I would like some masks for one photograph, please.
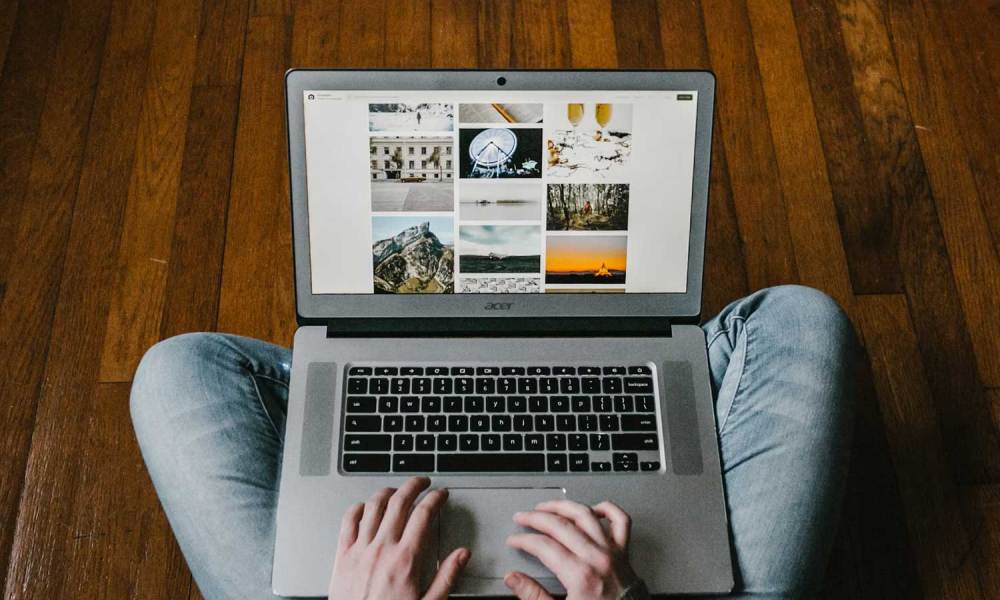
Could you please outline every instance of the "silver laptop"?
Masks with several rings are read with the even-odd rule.
[[[611,498],[634,517],[631,563],[655,594],[729,592],[734,582],[704,335],[699,326],[715,78],[708,72],[378,71],[291,70],[286,77],[297,317],[277,521],[273,590],[281,596],[326,595],[341,515],[348,506],[418,473],[452,492],[427,549],[432,563],[463,544],[473,555],[453,593],[461,595],[507,594],[501,578],[514,568],[535,576],[552,592],[563,588],[541,564],[505,546],[504,539],[516,530],[510,515],[549,498],[566,498],[590,505]]]

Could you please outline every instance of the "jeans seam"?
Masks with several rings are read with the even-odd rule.
[[[722,418],[719,424],[719,433],[720,437],[725,433],[727,424],[742,385],[743,377],[746,369],[747,357],[746,343],[749,337],[744,337],[744,356],[736,388],[734,392],[733,399]],[[734,321],[743,321],[745,331],[746,329],[747,318],[742,315],[736,315],[729,320],[727,327],[717,332],[712,337],[706,347],[710,349],[713,344],[723,335],[727,334],[732,330]],[[748,330],[745,334],[748,336]]]
[[[261,377],[268,380],[277,381],[271,377],[257,374],[254,369],[252,364],[248,363],[243,366],[247,371],[250,380],[253,386],[258,402],[258,407],[265,417],[276,435],[280,440],[281,434],[266,407],[264,403],[261,391],[257,383],[257,377]],[[277,383],[284,383],[279,381]]]
[[[258,378],[265,379],[280,385],[287,389],[289,386],[288,382],[278,378],[263,374],[259,373],[253,373],[253,376]]]
[[[727,411],[725,419],[720,429],[720,437],[726,433],[729,419],[740,398],[740,393],[743,388],[744,377],[749,365],[751,352],[749,348],[750,344],[750,320],[744,317],[740,317],[743,321],[743,358],[736,387],[733,394],[733,398]]]

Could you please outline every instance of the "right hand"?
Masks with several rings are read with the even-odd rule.
[[[628,561],[628,546],[632,521],[627,513],[612,502],[606,501],[591,507],[567,500],[541,502],[533,511],[514,514],[514,521],[519,525],[533,529],[539,533],[523,533],[510,536],[507,541],[508,545],[535,556],[556,576],[567,592],[566,600],[617,600],[626,588],[638,580]],[[536,580],[521,572],[511,572],[505,577],[504,582],[520,600],[552,600],[551,596]],[[607,531],[600,520],[605,519],[610,523]]]

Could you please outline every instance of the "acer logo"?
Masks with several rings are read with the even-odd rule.
[[[489,303],[484,306],[484,310],[510,310],[513,303]]]

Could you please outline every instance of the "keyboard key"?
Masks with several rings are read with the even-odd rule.
[[[613,408],[613,401],[611,396],[601,395],[603,396],[597,396],[593,398],[593,408],[594,412],[612,412]]]
[[[529,415],[518,414],[513,416],[513,427],[514,431],[523,432],[528,432],[532,431],[533,421],[532,417]]]
[[[576,419],[574,415],[559,414],[561,415],[556,415],[556,427],[557,431],[563,432],[576,431]]]
[[[627,373],[625,367],[619,366],[605,366],[602,371],[604,375],[623,375]]]
[[[660,463],[657,461],[642,461],[640,464],[640,469],[643,471],[658,471],[660,468]]]
[[[544,434],[529,434],[524,436],[525,451],[544,451]]]
[[[466,413],[481,413],[484,409],[484,398],[479,396],[466,396],[464,400],[464,408]]]
[[[376,410],[376,401],[374,397],[357,396],[347,398],[347,405],[346,409],[348,413],[374,413]]]
[[[653,414],[642,414],[640,415],[623,415],[621,418],[622,431],[657,431],[656,422]]]
[[[500,375],[500,371],[499,367],[477,367],[475,374],[478,376],[490,376],[494,377]]]
[[[345,435],[344,440],[344,450],[353,452],[358,451],[388,451],[390,448],[390,435],[377,434],[379,435]]]
[[[637,396],[635,399],[637,412],[655,412],[655,408],[654,397],[646,395],[647,396]]]
[[[595,394],[601,392],[601,380],[596,377],[583,377],[581,385],[581,391],[586,394]]]
[[[474,375],[475,368],[471,367],[452,367],[450,371],[452,376],[470,376]]]
[[[541,394],[552,394],[559,393],[559,380],[551,377],[544,377],[539,379],[539,389]]]
[[[506,405],[505,398],[498,396],[490,396],[486,398],[486,411],[492,413],[502,413],[506,411]]]
[[[551,433],[546,435],[546,449],[550,451],[566,451],[566,438],[565,434],[559,433]]]
[[[390,387],[388,378],[376,378],[369,380],[369,393],[381,395],[389,393],[389,389]]]
[[[612,434],[612,445],[615,450],[658,450],[658,436],[654,433],[647,433],[643,434],[631,433],[623,433],[621,434]]]
[[[578,368],[578,375],[601,375],[601,370],[599,367],[587,366],[583,366]]]
[[[469,415],[452,415],[448,417],[448,430],[452,432],[465,432],[469,431]]]
[[[634,408],[634,403],[632,397],[628,396],[614,396],[614,405],[615,411],[620,413],[633,412]]]
[[[432,382],[431,378],[420,377],[412,379],[412,393],[420,395],[428,394],[432,393]]]
[[[351,367],[347,375],[354,376],[371,376],[373,371],[371,367]]]
[[[550,412],[568,412],[570,407],[569,397],[565,396],[552,396],[550,399]]]
[[[446,367],[437,366],[435,367],[426,367],[425,374],[429,376],[433,376],[437,377],[446,376],[449,374],[449,369]]]
[[[406,413],[412,413],[419,412],[420,402],[418,398],[414,396],[407,396],[402,398],[401,399],[401,412]]]
[[[458,413],[463,412],[463,401],[462,397],[454,396],[447,396],[443,398],[443,411],[446,413]]]
[[[622,382],[621,378],[615,377],[604,377],[602,380],[602,390],[604,394],[618,394],[622,393]]]
[[[401,434],[393,436],[393,450],[396,452],[412,452],[414,448],[414,435]]]
[[[390,432],[402,432],[404,424],[402,415],[388,415],[383,418],[383,431]]]
[[[511,417],[507,415],[493,415],[491,418],[491,429],[495,432],[507,432],[511,431]]]
[[[652,370],[647,366],[631,366],[627,368],[630,375],[652,375]]]
[[[507,408],[508,412],[517,413],[524,413],[527,409],[527,399],[522,396],[512,396],[507,399]]]
[[[379,376],[394,376],[398,374],[398,367],[374,367],[374,375]]]
[[[553,415],[535,415],[535,430],[544,432],[553,431],[554,429],[554,419]]]
[[[431,432],[441,432],[446,430],[446,417],[443,415],[429,415],[427,418],[427,430]]]
[[[516,393],[517,381],[514,377],[505,377],[497,380],[497,393],[504,394],[512,394]]]
[[[437,436],[437,449],[440,451],[453,451],[457,450],[457,436],[453,434],[444,434]]]
[[[597,431],[598,423],[597,415],[590,414],[586,415],[578,415],[577,426],[577,430],[588,432]]]
[[[433,435],[428,434],[416,435],[416,450],[421,451],[433,451],[435,448],[435,439]]]
[[[437,413],[441,411],[441,400],[439,397],[431,396],[422,398],[421,401],[422,412],[427,413]]]
[[[459,447],[461,451],[479,451],[479,436],[474,434],[464,434],[459,436]]]
[[[501,367],[501,375],[525,375],[526,371],[524,367]]]
[[[438,472],[541,472],[545,470],[545,455],[541,453],[500,453],[496,454],[478,453],[466,453],[462,454],[438,454]]]
[[[406,394],[410,393],[410,379],[406,378],[392,378],[390,388],[393,394]]]
[[[393,455],[393,472],[434,472],[434,454],[408,454],[398,455]]]
[[[482,450],[487,452],[494,451],[499,451],[501,448],[501,436],[497,434],[486,434],[481,436],[481,442]]]
[[[496,379],[477,378],[475,381],[475,394],[492,394],[497,393],[496,386]]]
[[[591,462],[591,471],[596,472],[611,472],[611,462]]]
[[[449,394],[453,393],[453,380],[438,377],[433,379],[433,394]]]
[[[415,376],[424,374],[424,369],[421,367],[400,367],[400,374],[407,376]]]
[[[573,451],[588,451],[587,434],[575,433],[568,436],[568,448]]]
[[[387,454],[349,454],[345,453],[343,466],[345,471],[350,472],[388,472],[390,464],[390,456]]]
[[[470,416],[470,430],[474,432],[485,432],[489,431],[489,416],[476,414]]]
[[[580,384],[580,380],[574,377],[567,377],[559,380],[560,382],[560,392],[564,394],[575,394],[579,393],[581,389]]]
[[[521,434],[505,434],[503,437],[503,450],[509,452],[521,451],[523,448],[523,440]]]
[[[591,408],[591,401],[589,396],[576,396],[571,399],[572,409],[574,413],[583,413],[590,412]]]
[[[589,471],[590,462],[588,454],[569,454],[569,469],[573,472],[585,472]]]
[[[395,413],[399,412],[399,401],[397,397],[391,396],[387,396],[379,398],[379,413]]]
[[[363,394],[368,393],[368,380],[361,378],[349,378],[347,388],[349,394]]]
[[[593,451],[605,451],[611,449],[610,439],[608,434],[590,434],[590,449]],[[628,450],[632,448],[624,448]]]
[[[567,456],[564,454],[548,454],[546,458],[547,462],[548,471],[553,472],[565,472],[567,469]]]
[[[619,431],[619,419],[618,415],[610,414],[603,414],[599,416],[600,430],[603,431]]]
[[[553,367],[552,371],[554,375],[576,375],[576,370],[574,367],[562,366],[559,367]]]
[[[613,470],[618,471],[623,471],[630,472],[639,470],[638,454],[634,453],[619,453],[617,452],[612,455]]]
[[[461,394],[469,394],[474,393],[475,384],[474,383],[474,379],[466,377],[462,377],[454,380],[454,393]]]
[[[549,367],[539,366],[529,367],[528,366],[527,371],[528,375],[537,375],[535,376],[544,375],[550,375],[551,372]]]
[[[624,380],[624,388],[626,393],[643,394],[653,394],[653,382],[652,378],[632,377],[626,377]]]
[[[425,429],[425,417],[422,415],[406,415],[404,418],[404,429],[408,432],[423,432]]]
[[[519,378],[517,381],[517,393],[527,395],[538,394],[538,380],[533,378]]]
[[[534,396],[529,399],[529,409],[531,413],[548,412],[548,398],[544,396]]]
[[[377,432],[381,430],[381,417],[377,416],[361,416],[349,415],[346,417],[345,430],[353,432]]]

